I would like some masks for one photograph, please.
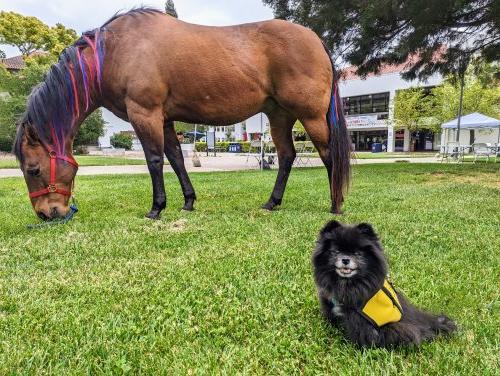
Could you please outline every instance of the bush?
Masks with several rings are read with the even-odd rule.
[[[89,153],[87,146],[83,145],[79,145],[75,147],[74,148],[74,154],[79,155],[88,155]]]
[[[110,139],[110,141],[111,145],[115,148],[122,148],[126,150],[132,150],[133,138],[130,134],[124,133],[115,133]]]
[[[250,142],[216,142],[216,145],[217,151],[224,152],[228,152],[230,143],[231,144],[238,143],[241,145],[242,149],[242,153],[247,153],[249,150]],[[207,148],[207,143],[205,142],[196,142],[195,147],[197,152],[206,152]]]

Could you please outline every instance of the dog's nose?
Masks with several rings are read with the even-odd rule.
[[[343,260],[342,258],[342,262],[344,265],[348,265],[350,263],[350,259],[344,258]]]

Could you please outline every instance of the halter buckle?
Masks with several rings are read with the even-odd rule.
[[[52,150],[53,151],[49,151],[49,157],[55,159],[57,157],[57,153],[56,152]]]
[[[57,190],[56,185],[54,184],[49,184],[47,188],[49,193],[55,193]]]

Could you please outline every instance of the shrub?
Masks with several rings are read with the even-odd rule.
[[[249,149],[250,143],[251,142],[216,142],[216,145],[217,151],[224,152],[228,152],[230,143],[231,144],[238,143],[241,145],[242,149],[242,153],[247,153]],[[206,152],[207,148],[207,143],[205,142],[196,142],[195,146],[197,152]]]
[[[133,138],[130,134],[124,133],[115,133],[110,139],[110,141],[111,145],[115,148],[122,148],[126,150],[132,150]]]

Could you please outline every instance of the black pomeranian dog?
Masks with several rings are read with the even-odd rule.
[[[422,311],[411,305],[403,295],[395,291],[387,279],[388,268],[382,247],[376,234],[371,225],[364,223],[354,226],[344,225],[336,221],[331,221],[321,231],[312,259],[314,274],[323,315],[329,322],[342,328],[350,340],[361,346],[387,347],[405,345],[417,345],[424,341],[432,339],[441,333],[448,334],[456,330],[456,325],[451,319],[443,315],[435,315]]]

